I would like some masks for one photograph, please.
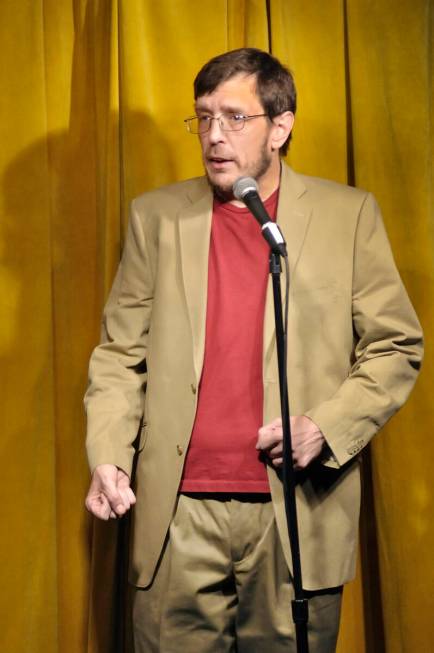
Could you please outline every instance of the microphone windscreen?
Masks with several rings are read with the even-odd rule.
[[[240,177],[234,182],[233,187],[233,193],[235,198],[241,201],[243,201],[244,196],[249,192],[253,192],[258,193],[258,187],[257,183],[255,179],[251,177]]]

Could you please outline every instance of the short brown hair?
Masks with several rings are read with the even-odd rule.
[[[254,48],[239,48],[214,57],[204,65],[197,75],[194,81],[194,100],[211,93],[222,83],[228,80],[237,74],[254,75],[256,79],[257,93],[265,112],[270,119],[288,110],[295,114],[296,108],[296,91],[293,77],[290,71],[275,58],[267,52]],[[291,137],[291,133],[280,149],[281,154],[286,155]]]

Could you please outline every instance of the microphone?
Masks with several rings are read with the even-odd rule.
[[[259,195],[257,182],[251,177],[239,177],[233,185],[233,193],[235,198],[244,203],[261,226],[262,234],[269,244],[272,251],[277,254],[283,257],[287,257],[286,244],[282,234],[277,224],[271,220]]]

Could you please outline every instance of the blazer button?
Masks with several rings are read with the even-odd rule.
[[[190,387],[191,387],[191,390],[194,395],[196,394],[197,390],[196,385],[192,383]]]
[[[178,444],[179,445],[176,445],[178,455],[180,456],[183,455],[183,447]]]

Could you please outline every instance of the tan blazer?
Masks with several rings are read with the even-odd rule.
[[[422,358],[421,329],[394,264],[377,205],[371,194],[328,181],[300,176],[283,164],[277,218],[288,244],[291,285],[290,290],[288,372],[291,414],[308,414],[321,428],[332,453],[311,465],[300,477],[297,490],[303,582],[306,589],[338,586],[354,576],[360,496],[359,453],[377,431],[404,402],[416,378]],[[136,495],[130,578],[138,587],[150,584],[174,509],[179,483],[193,425],[204,354],[209,239],[212,213],[212,195],[204,177],[158,189],[134,200],[122,262],[104,313],[103,340],[93,353],[90,365],[90,384],[85,400],[88,416],[88,452],[91,468],[103,463],[112,463],[131,473],[135,440],[143,415],[136,474]],[[269,421],[280,414],[271,288],[267,294],[263,349],[264,421]],[[268,469],[277,522],[289,567],[290,561],[281,483],[275,470]]]

